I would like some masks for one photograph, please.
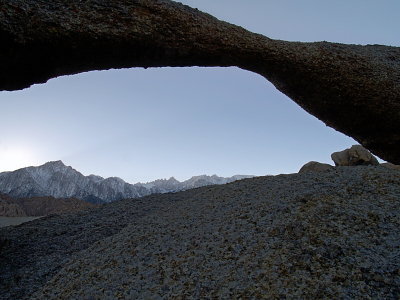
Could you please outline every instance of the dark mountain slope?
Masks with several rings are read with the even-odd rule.
[[[96,205],[74,198],[65,198],[43,197],[19,198],[13,198],[4,194],[0,194],[0,216],[12,217],[33,216],[43,216],[51,214],[57,214],[71,212],[75,212],[93,207]]]

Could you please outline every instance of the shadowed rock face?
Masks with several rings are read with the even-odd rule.
[[[352,137],[381,158],[400,165],[400,48],[376,45],[365,46],[336,44],[327,42],[311,43],[289,42],[273,40],[219,20],[195,9],[167,0],[34,0],[0,0],[0,90],[14,90],[26,88],[35,83],[42,83],[53,77],[87,71],[114,68],[178,66],[236,66],[262,75],[303,108],[330,126]]]
[[[330,170],[334,167],[330,165],[325,163],[322,163],[314,161],[310,161],[301,167],[298,173],[315,172],[325,172]]]

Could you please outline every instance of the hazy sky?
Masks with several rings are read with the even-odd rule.
[[[309,115],[260,76],[235,68],[164,68],[160,69],[136,69],[93,72],[58,78],[22,91],[0,93],[0,171],[12,170],[30,165],[39,165],[47,161],[60,159],[86,175],[117,176],[129,182],[146,181],[173,176],[181,180],[200,174],[227,176],[238,174],[250,174],[259,175],[297,172],[302,165],[311,160],[331,163],[330,154],[354,144],[354,140],[326,126],[314,117]],[[186,0],[181,2],[207,12],[219,18],[273,38],[297,41],[329,41],[359,44],[382,44],[399,46],[400,0],[335,0],[272,1],[262,0]]]

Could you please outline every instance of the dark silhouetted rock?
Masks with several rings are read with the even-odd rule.
[[[363,147],[359,145],[354,145],[350,148],[342,151],[332,153],[331,157],[334,162],[336,166],[346,166],[369,165],[379,165],[379,163],[375,157],[367,150]]]
[[[324,42],[311,43],[291,42],[271,39],[217,19],[209,15],[176,2],[166,0],[108,1],[89,0],[85,1],[71,0],[0,0],[0,90],[13,90],[25,88],[35,83],[42,83],[53,77],[93,70],[101,70],[113,68],[178,66],[235,66],[258,73],[273,83],[275,87],[326,124],[352,137],[375,154],[392,163],[400,164],[400,48],[377,45],[348,45]]]
[[[325,172],[325,171],[333,169],[333,166],[327,164],[314,161],[311,161],[303,165],[299,171],[299,173],[312,172]]]

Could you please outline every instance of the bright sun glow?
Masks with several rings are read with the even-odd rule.
[[[31,150],[26,147],[0,147],[0,172],[5,171],[12,171],[21,168],[36,164],[35,163],[35,156]]]

